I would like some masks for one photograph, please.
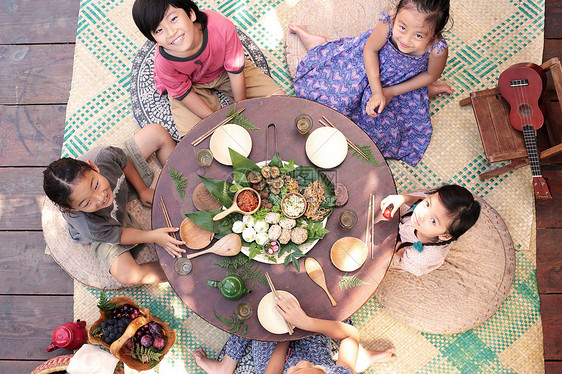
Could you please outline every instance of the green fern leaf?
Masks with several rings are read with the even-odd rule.
[[[112,311],[118,306],[114,303],[110,302],[110,300],[107,296],[107,295],[104,288],[101,293],[99,302],[97,306],[104,314],[109,319],[112,315]]]
[[[188,178],[183,176],[183,174],[175,170],[169,166],[168,165],[168,170],[172,179],[176,185],[176,189],[178,193],[182,200],[184,199],[185,195],[185,189],[187,185]]]
[[[348,273],[345,273],[339,283],[340,290],[351,288],[362,285],[367,285],[371,283],[369,283],[362,280],[355,275],[348,275]]]
[[[229,122],[230,123],[236,124],[248,130],[258,130],[261,129],[257,127],[252,123],[246,119],[242,113],[239,113],[234,116]],[[229,117],[236,113],[236,106],[235,104],[233,108],[225,117]]]
[[[358,148],[362,150],[369,158],[369,160],[365,160],[360,154],[353,149],[353,148],[349,147],[349,150],[353,151],[352,155],[354,156],[363,162],[370,164],[376,167],[380,167],[382,165],[381,164],[377,162],[371,151],[371,147],[367,145],[363,146],[358,146],[360,145],[355,144]]]

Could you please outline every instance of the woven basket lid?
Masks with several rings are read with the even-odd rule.
[[[394,318],[412,327],[425,332],[440,334],[450,334],[463,332],[481,324],[495,313],[505,299],[513,284],[515,269],[515,250],[510,234],[503,220],[493,208],[481,199],[477,198],[482,207],[480,216],[475,225],[455,242],[441,267],[425,275],[418,277],[408,272],[390,270],[376,292],[377,299]]]

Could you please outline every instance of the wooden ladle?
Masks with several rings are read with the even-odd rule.
[[[198,256],[209,253],[213,253],[222,256],[234,256],[240,253],[242,245],[241,240],[239,234],[232,233],[225,236],[219,240],[209,248],[200,252],[188,255],[187,258],[191,259]]]
[[[231,207],[217,214],[213,217],[213,221],[218,221],[225,217],[234,212],[239,213],[246,215],[250,215],[254,213],[258,210],[261,203],[261,197],[257,191],[249,187],[244,187],[236,192],[234,196],[233,201]],[[255,209],[251,211],[244,211],[238,207],[237,202],[238,196],[244,191],[252,191],[258,199],[258,203]]]
[[[305,261],[305,268],[307,273],[311,279],[323,289],[329,298],[333,306],[337,306],[337,303],[332,296],[329,291],[326,285],[324,272],[321,266],[316,259],[311,257],[307,257]]]

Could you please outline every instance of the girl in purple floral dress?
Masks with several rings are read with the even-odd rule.
[[[401,0],[395,10],[385,13],[376,27],[354,38],[344,38],[331,42],[320,36],[311,34],[299,25],[290,25],[288,29],[298,35],[308,52],[297,68],[294,85],[297,96],[313,100],[329,106],[352,119],[371,137],[386,158],[396,158],[414,166],[419,162],[429,144],[432,132],[429,103],[428,86],[431,94],[453,93],[450,86],[443,82],[436,82],[444,69],[448,56],[446,43],[441,34],[449,18],[449,0]]]

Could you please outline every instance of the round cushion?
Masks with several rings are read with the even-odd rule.
[[[133,61],[131,73],[131,88],[130,90],[133,113],[140,126],[143,127],[151,123],[159,123],[169,131],[174,140],[179,141],[180,139],[172,115],[169,100],[167,95],[162,95],[156,90],[154,80],[154,56],[156,48],[156,44],[148,40],[140,49]],[[264,74],[270,75],[269,68],[265,57],[257,45],[252,41],[250,37],[243,32],[237,29],[237,33],[242,43],[245,58],[253,62],[256,67],[260,68]],[[221,104],[223,107],[232,103],[228,97],[219,91],[217,91]]]
[[[389,270],[376,292],[377,299],[390,315],[409,326],[428,333],[445,334],[459,333],[478,326],[494,314],[507,296],[513,283],[515,271],[515,252],[512,240],[504,221],[494,209],[480,198],[476,198],[482,207],[480,216],[476,224],[455,242],[441,267],[425,275],[419,277],[404,271]]]
[[[58,264],[74,279],[87,286],[102,289],[114,290],[132,287],[118,282],[107,270],[102,262],[96,257],[88,244],[82,244],[77,242],[70,237],[67,224],[60,210],[49,199],[45,198],[42,211],[42,225],[44,237],[49,253]],[[145,230],[149,230],[151,226],[151,210],[143,206],[139,200],[135,199],[127,203],[127,210],[141,225]],[[140,264],[159,260],[153,243],[145,245],[140,251],[133,250],[135,260]],[[157,181],[161,168],[153,154],[148,160],[149,164],[155,173],[155,177],[152,188]]]
[[[378,22],[382,11],[388,11],[396,6],[388,0],[346,0],[344,10],[341,3],[336,0],[306,0],[290,24],[300,25],[313,34],[325,36],[330,41],[345,37],[354,37],[374,27]],[[307,52],[300,40],[295,34],[288,33],[286,40],[286,60],[290,76],[294,79],[297,66]]]

